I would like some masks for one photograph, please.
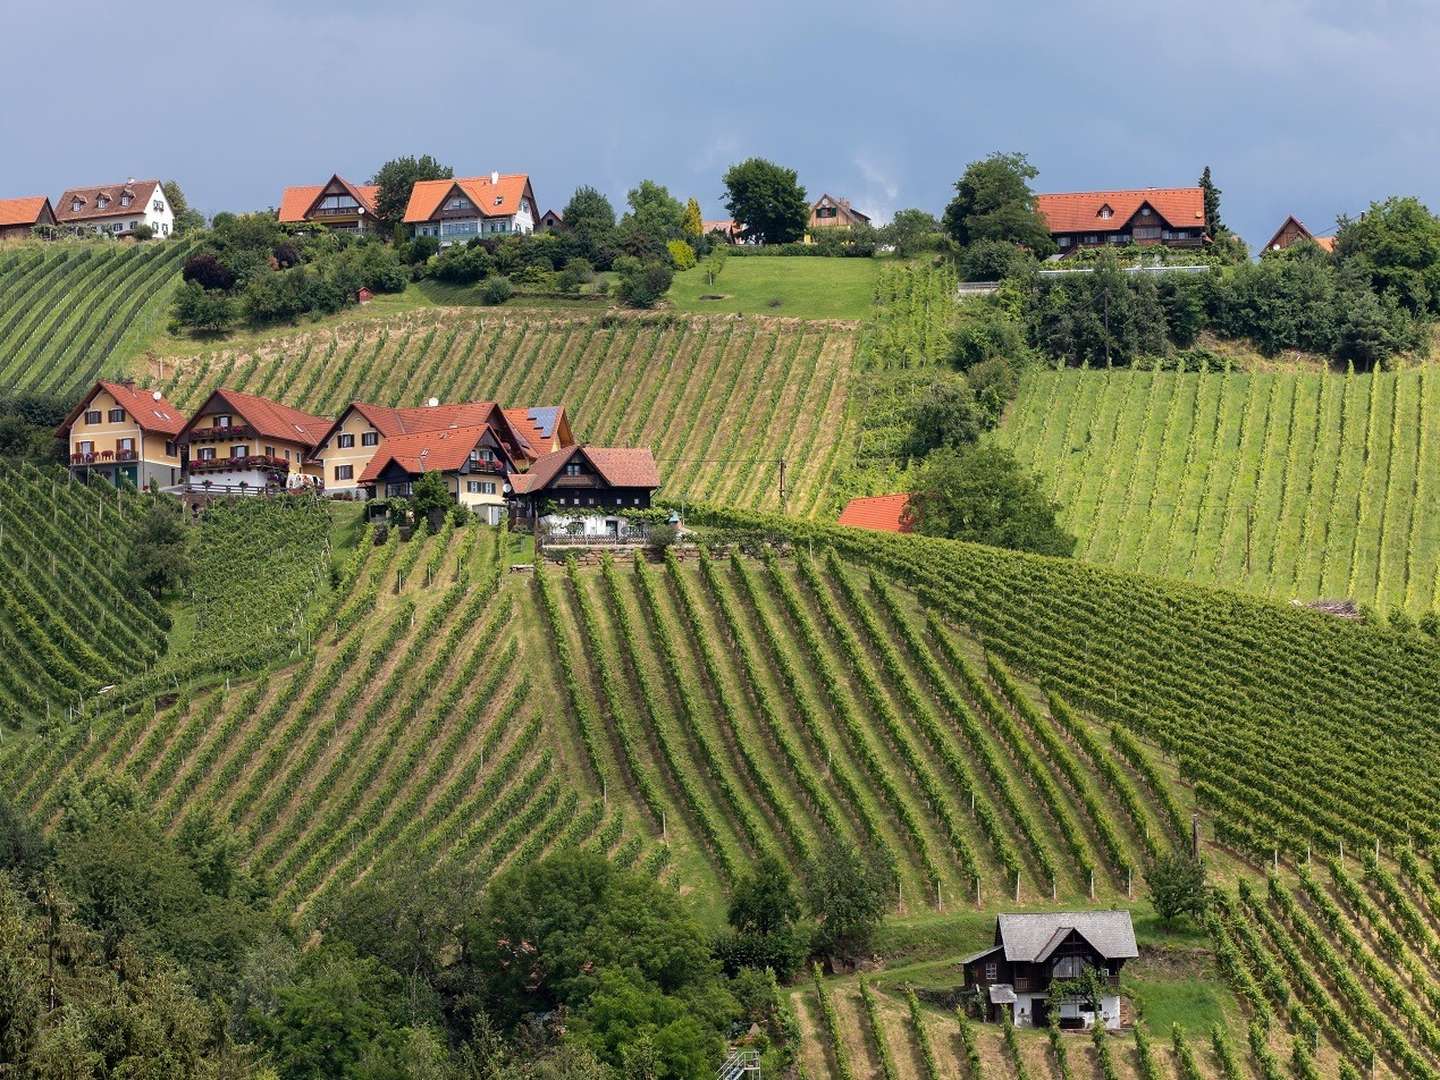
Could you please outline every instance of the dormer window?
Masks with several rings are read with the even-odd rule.
[[[78,197],[72,200],[71,207],[71,212],[79,212],[82,208],[84,204],[84,201]]]
[[[504,200],[502,195],[497,195],[494,201],[494,205],[498,207],[502,205]]]
[[[582,475],[582,468],[580,464],[576,462],[570,462],[565,465],[565,475],[574,477]]]
[[[123,194],[120,200],[121,207],[129,207],[134,199],[128,194]]]
[[[226,414],[220,414],[215,417],[214,425],[216,428],[227,429],[231,428],[231,417]]]
[[[1113,217],[1113,211],[1111,207],[1105,204],[1100,210],[1098,216],[1102,219],[1107,220]]]
[[[1141,210],[1141,216],[1150,216],[1152,210],[1148,207],[1143,207]]]
[[[108,207],[110,200],[107,196],[103,195],[97,196],[97,209],[104,209]]]

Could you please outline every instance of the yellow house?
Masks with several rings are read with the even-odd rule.
[[[250,491],[298,486],[318,480],[318,467],[309,462],[322,434],[332,425],[329,419],[310,415],[273,400],[224,388],[214,390],[183,427],[177,439],[190,488]]]
[[[359,479],[368,497],[410,497],[415,483],[428,472],[441,472],[456,503],[476,511],[488,524],[497,525],[501,523],[515,465],[496,430],[489,423],[392,436],[368,464]]]
[[[158,391],[148,391],[131,383],[100,380],[81,398],[56,431],[57,438],[66,439],[69,467],[84,476],[95,472],[114,483],[125,481],[142,488],[152,483],[163,488],[180,482],[181,462],[178,446],[179,434],[184,426],[184,415]]]

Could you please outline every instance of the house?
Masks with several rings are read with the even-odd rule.
[[[823,195],[811,205],[808,229],[813,230],[831,228],[849,228],[853,226],[870,223],[870,217],[853,208],[848,199],[836,198],[828,194]]]
[[[141,488],[153,483],[163,487],[179,483],[182,462],[178,450],[178,437],[185,424],[184,414],[158,391],[143,390],[131,382],[101,380],[94,384],[69,413],[56,431],[56,437],[66,440],[69,468],[76,473],[101,475],[113,483],[124,481]]]
[[[58,224],[106,235],[121,236],[131,235],[140,224],[148,225],[157,237],[169,236],[173,230],[174,214],[158,180],[138,181],[132,178],[122,183],[66,190],[55,205],[54,212]]]
[[[659,487],[658,469],[649,448],[607,448],[576,444],[543,456],[532,464],[528,471],[511,477],[517,519],[539,524],[553,532],[564,531],[586,536],[620,538],[628,532],[628,523],[619,510],[649,508],[654,491]]]
[[[403,220],[417,234],[437,237],[443,246],[479,237],[497,238],[513,233],[530,234],[539,216],[528,175],[492,173],[481,177],[419,181],[414,184]]]
[[[1325,251],[1333,254],[1335,237],[1331,236],[1314,236],[1298,218],[1290,214],[1262,250],[1271,251],[1283,250],[1302,240],[1311,240]]]
[[[318,481],[318,471],[309,461],[321,437],[333,425],[331,420],[310,415],[273,400],[220,387],[211,393],[184,425],[178,437],[183,467],[191,487],[247,492],[304,486],[308,477]]]
[[[57,222],[49,199],[45,195],[10,199],[0,199],[0,242],[29,238],[36,226],[53,226]]]
[[[550,208],[539,218],[536,227],[536,232],[552,232],[563,228],[563,216],[560,212]]]
[[[702,235],[708,235],[718,232],[727,243],[734,244],[741,242],[741,235],[744,229],[731,219],[702,220]]]
[[[1184,188],[1105,191],[1037,195],[1034,202],[1062,256],[1078,250],[1109,244],[1163,245],[1169,247],[1201,247],[1210,239],[1206,233],[1203,190],[1198,187]]]
[[[504,409],[494,402],[471,402],[443,405],[433,400],[426,406],[399,408],[356,401],[347,406],[320,438],[310,460],[323,480],[326,494],[366,498],[374,488],[360,481],[368,466],[392,437],[487,424],[493,429],[514,469],[522,470],[542,456],[575,443],[563,406]]]
[[[499,525],[504,516],[510,478],[517,470],[499,435],[491,425],[482,423],[402,434],[388,438],[358,478],[368,497],[405,498],[412,494],[414,485],[427,473],[440,472],[457,503],[474,511],[488,524]]]
[[[1005,1008],[1012,1008],[1015,1026],[1047,1027],[1049,1010],[1058,1007],[1061,1027],[1092,1027],[1098,1020],[1083,1000],[1068,998],[1052,1002],[1049,994],[1054,981],[1077,979],[1086,968],[1096,969],[1104,981],[1100,1020],[1111,1030],[1120,1026],[1119,976],[1125,961],[1139,956],[1129,911],[1122,910],[1002,914],[997,917],[993,945],[962,959],[965,989],[980,996],[985,1019],[998,1022]]]
[[[901,493],[877,496],[852,498],[844,507],[838,519],[838,524],[854,527],[896,533],[913,531],[913,526],[903,520],[903,512],[908,502],[909,494]]]
[[[283,224],[317,223],[332,229],[373,233],[380,226],[377,211],[378,185],[354,185],[337,174],[321,185],[287,187],[283,191],[277,220]]]

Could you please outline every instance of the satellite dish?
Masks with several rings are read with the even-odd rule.
[[[427,405],[430,407],[436,407],[439,405],[439,401],[437,397],[432,397],[427,400]]]
[[[162,395],[160,391],[157,390],[152,393],[152,399],[157,402],[162,399]]]
[[[512,492],[512,487],[510,483],[507,482],[502,485],[503,492],[507,494]]]

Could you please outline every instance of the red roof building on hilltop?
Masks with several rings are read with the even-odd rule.
[[[908,494],[901,493],[876,496],[852,498],[846,505],[839,516],[838,524],[878,531],[899,533],[913,531],[912,526],[902,520],[903,513],[908,502]]]
[[[354,185],[336,173],[325,184],[287,187],[283,190],[278,215],[280,223],[295,224],[310,222],[321,224],[333,229],[366,232],[375,230],[380,225],[377,214],[378,185]]]
[[[403,220],[414,227],[416,235],[437,237],[443,246],[481,236],[499,237],[510,233],[533,233],[539,214],[528,174],[503,174],[493,172],[487,176],[419,181],[413,185]]]
[[[1197,186],[1185,188],[1162,188],[1046,194],[1036,195],[1035,203],[1062,255],[1085,248],[1112,243],[1156,244],[1173,247],[1199,247],[1207,241],[1203,190]]]
[[[159,392],[139,387],[132,382],[100,380],[81,398],[63,420],[55,434],[66,441],[70,468],[85,475],[99,475],[113,482],[125,481],[142,488],[151,483],[164,487],[177,482],[181,465],[176,440],[186,421],[182,412]]]
[[[37,226],[56,224],[56,218],[48,196],[39,196],[5,199],[0,199],[0,241],[11,239],[23,239],[29,237],[33,228]]]

